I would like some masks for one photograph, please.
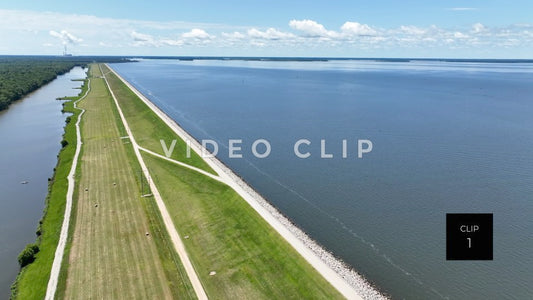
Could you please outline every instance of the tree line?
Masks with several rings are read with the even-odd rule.
[[[34,91],[53,80],[58,76],[67,72],[76,66],[84,66],[92,62],[121,62],[126,61],[122,58],[118,57],[62,57],[40,56],[0,56],[0,111],[5,109],[13,102]]]

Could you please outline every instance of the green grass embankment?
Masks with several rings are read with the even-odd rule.
[[[81,123],[81,132],[83,139],[83,154],[80,159],[77,180],[77,200],[76,219],[73,220],[59,284],[56,296],[60,299],[189,299],[195,298],[187,278],[177,257],[170,245],[170,240],[166,235],[158,213],[154,213],[151,198],[141,198],[139,178],[139,167],[128,139],[124,137],[126,132],[120,122],[116,108],[99,70],[98,65],[92,65],[91,93],[78,105],[86,110]]]
[[[119,103],[131,129],[135,134],[135,139],[140,146],[160,154],[164,155],[160,140],[164,140],[167,146],[170,147],[172,141],[176,140],[177,142],[170,158],[181,161],[190,165],[197,167],[213,174],[217,174],[208,165],[205,161],[192,150],[190,158],[187,158],[186,151],[186,143],[181,139],[142,101],[130,101],[130,99],[135,99],[140,100],[119,78],[112,73],[108,73],[107,67],[101,66],[106,74],[107,79]]]
[[[206,176],[142,152],[144,159],[180,234],[193,264],[209,297],[213,299],[342,299],[341,295],[302,257],[243,199],[229,187]],[[181,150],[173,158],[195,166],[204,165],[195,160],[191,161],[177,155],[184,153],[185,145],[137,96],[112,73],[106,75],[137,141],[154,152],[162,153],[159,140],[163,138],[160,132],[166,132],[165,136],[167,140],[177,139]],[[213,270],[217,275],[209,275]]]

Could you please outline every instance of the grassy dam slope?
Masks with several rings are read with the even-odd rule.
[[[228,186],[197,172],[169,162],[148,153],[143,153],[144,159],[180,234],[197,273],[209,297],[215,299],[308,299],[312,298],[325,299],[341,298],[340,294],[310,265],[234,191]],[[104,72],[139,145],[159,154],[164,155],[160,140],[170,141],[174,139],[179,140],[171,158],[213,173],[203,160],[192,151],[190,158],[186,158],[186,143],[178,138],[163,121],[117,77],[103,66]],[[209,275],[214,271],[216,275]]]

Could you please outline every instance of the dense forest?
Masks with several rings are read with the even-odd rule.
[[[22,98],[25,95],[37,89],[47,83],[53,80],[59,75],[66,73],[75,66],[84,66],[94,61],[103,62],[119,62],[125,59],[117,57],[62,57],[40,56],[0,56],[0,111],[6,109],[12,102]]]

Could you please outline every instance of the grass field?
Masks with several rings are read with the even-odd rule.
[[[211,173],[216,174],[207,164],[204,160],[191,150],[191,158],[186,158],[186,143],[177,137],[173,131],[145,104],[141,101],[128,101],[131,99],[139,99],[136,95],[120,81],[120,79],[110,72],[106,77],[115,94],[120,104],[124,114],[132,131],[135,132],[135,138],[139,146],[164,155],[160,140],[164,140],[168,148],[173,140],[177,140],[175,148],[172,154],[171,158],[199,168]],[[102,68],[107,74],[108,68],[102,65]]]
[[[143,152],[143,157],[163,198],[177,228],[181,235],[191,259],[209,297],[213,299],[336,299],[343,297],[317,272],[237,194],[229,187],[196,172],[186,169],[150,155]],[[171,130],[154,114],[147,112],[148,108],[112,73],[106,76],[118,100],[135,137],[142,142],[143,146],[155,152],[163,153],[158,139],[163,138],[159,133]],[[177,156],[173,158],[206,169],[195,160],[191,162]],[[170,140],[178,138],[170,132],[165,138]],[[209,276],[210,271],[215,271],[217,275]]]
[[[41,251],[36,255],[36,260],[31,264],[21,270],[12,288],[12,299],[44,299],[53,261],[59,238],[65,208],[67,188],[68,183],[66,179],[71,167],[76,145],[76,132],[75,125],[80,111],[73,109],[73,101],[64,102],[64,111],[72,114],[70,121],[65,127],[65,132],[63,138],[69,144],[61,150],[58,157],[58,162],[55,169],[53,181],[50,183],[48,195],[46,201],[46,208],[38,229],[42,234],[36,239]],[[85,83],[80,92],[80,96],[85,94],[88,85]],[[77,98],[73,98],[70,100],[77,100]]]
[[[69,267],[62,277],[64,281],[59,287],[58,294],[66,299],[154,299],[193,298],[188,282],[183,278],[180,264],[168,243],[168,239],[162,229],[160,217],[152,204],[151,198],[141,198],[138,180],[139,173],[135,162],[132,158],[132,149],[127,139],[120,139],[125,133],[117,118],[117,113],[111,98],[97,66],[92,65],[91,92],[78,106],[87,110],[82,121],[83,153],[80,162],[81,177],[78,175],[77,208],[70,250],[68,258],[64,263]]]

